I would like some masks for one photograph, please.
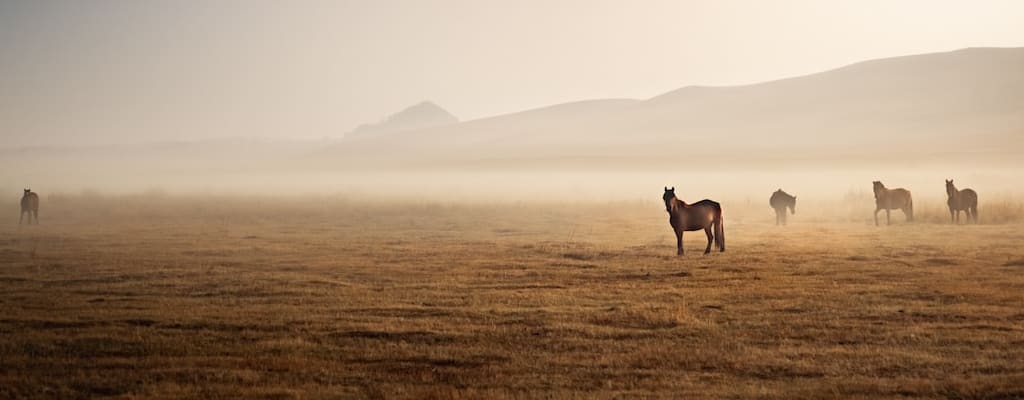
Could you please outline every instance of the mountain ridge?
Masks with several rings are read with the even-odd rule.
[[[392,155],[408,161],[455,163],[462,159],[605,156],[611,154],[660,160],[694,152],[692,148],[716,146],[719,151],[875,151],[876,147],[895,154],[922,151],[937,153],[952,147],[974,152],[1020,145],[1024,124],[1024,48],[971,48],[952,51],[867,60],[812,74],[738,86],[687,86],[647,99],[596,99],[560,104],[432,128],[402,132],[377,140],[338,145],[326,152],[345,164],[387,162]],[[698,157],[707,157],[706,152],[696,151]]]
[[[431,128],[458,123],[458,118],[445,109],[430,101],[423,101],[388,116],[376,123],[362,124],[345,134],[345,138],[357,138],[367,136],[387,134],[398,132]]]

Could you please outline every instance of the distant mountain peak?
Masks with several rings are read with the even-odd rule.
[[[347,134],[346,138],[383,134],[404,131],[430,128],[458,123],[459,119],[443,108],[430,101],[422,101],[387,117],[377,123],[360,125]]]

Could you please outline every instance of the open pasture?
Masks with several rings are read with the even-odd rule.
[[[907,225],[897,212],[890,227],[869,225],[870,211],[820,216],[799,206],[788,227],[776,227],[766,199],[745,207],[724,201],[727,252],[703,256],[704,234],[686,233],[686,255],[678,258],[664,208],[658,201],[590,204],[518,204],[368,203],[329,198],[276,199],[74,196],[43,201],[38,227],[0,226],[0,398],[134,397],[139,398],[518,398],[699,397],[822,398],[1024,398],[1024,226],[1017,223],[952,226],[943,223],[941,207],[922,205],[918,223]],[[1019,221],[1019,204],[1006,203],[1000,221]],[[982,207],[982,222],[997,220]]]

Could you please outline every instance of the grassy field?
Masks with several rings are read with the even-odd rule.
[[[391,203],[374,205],[324,197],[305,203],[287,199],[110,198],[45,198],[40,226],[20,227],[12,223],[0,227],[0,398],[62,398],[95,397],[176,398],[664,398],[1024,398],[1024,225],[1009,223],[956,226],[942,224],[941,208],[909,225],[895,212],[893,227],[869,225],[870,214],[840,210],[833,219],[802,205],[788,227],[775,227],[768,206],[726,207],[727,252],[703,257],[703,232],[687,235],[687,256],[677,257],[663,206],[655,202],[588,204],[481,204]],[[1007,202],[1004,214],[1021,208]]]

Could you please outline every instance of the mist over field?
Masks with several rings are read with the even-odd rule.
[[[862,62],[817,74],[752,85],[725,87],[687,87],[645,100],[588,100],[463,122],[432,102],[421,103],[344,134],[319,140],[229,139],[100,145],[4,147],[0,177],[9,191],[28,185],[50,194],[92,191],[117,194],[151,191],[193,194],[344,194],[368,198],[401,196],[431,200],[600,201],[654,198],[662,185],[679,186],[689,198],[716,196],[736,200],[759,199],[779,186],[810,199],[832,200],[868,191],[873,179],[916,190],[925,199],[945,196],[940,179],[952,178],[986,193],[1006,196],[1019,194],[1022,175],[1017,159],[1024,145],[1024,48],[979,48]]]
[[[846,1],[546,1],[464,0],[135,2],[0,2],[0,211],[0,318],[0,398],[769,398],[899,398],[1024,399],[1024,26],[1024,5],[1018,2]]]

